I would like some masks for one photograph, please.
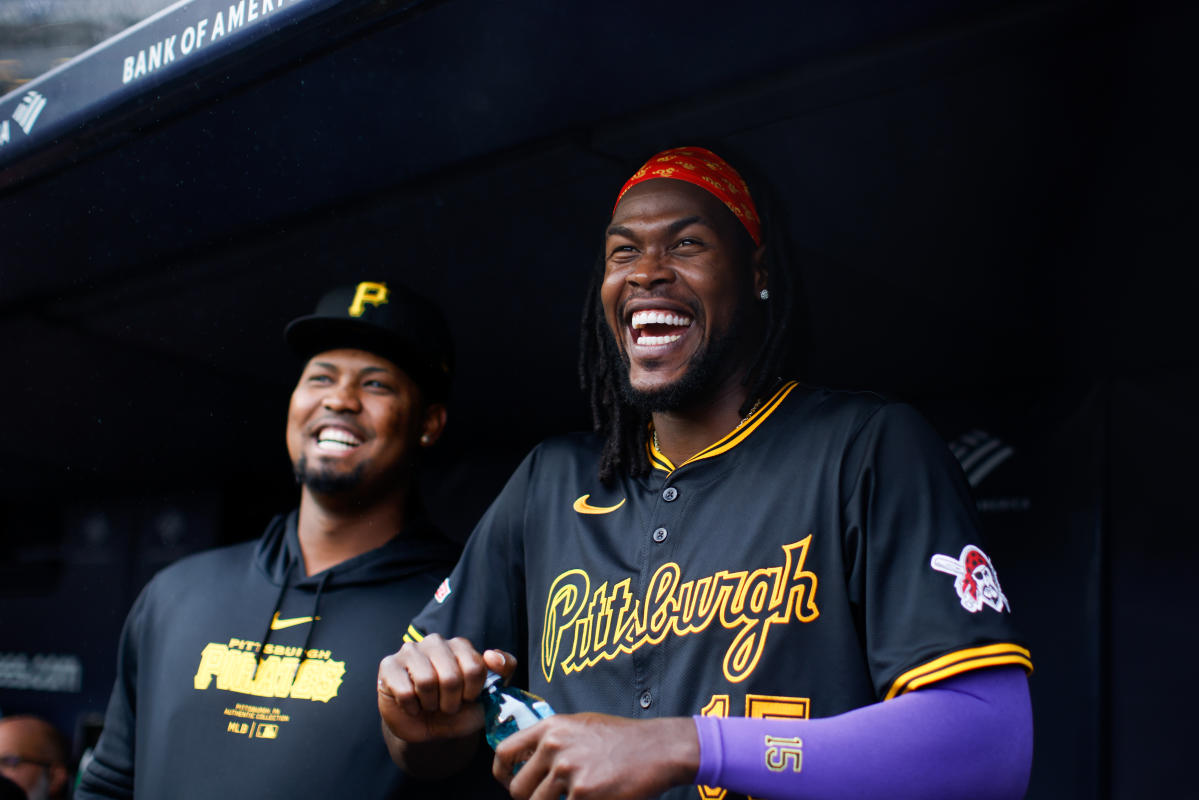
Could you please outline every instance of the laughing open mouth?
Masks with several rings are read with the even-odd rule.
[[[679,340],[692,324],[693,319],[689,316],[673,311],[653,309],[646,309],[633,312],[631,316],[630,325],[633,332],[633,341],[638,346],[658,346],[667,345]]]
[[[316,434],[317,446],[320,450],[339,453],[346,452],[354,449],[362,444],[362,440],[353,433],[343,428],[333,427],[324,427]]]

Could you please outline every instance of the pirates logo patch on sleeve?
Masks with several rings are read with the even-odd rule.
[[[956,576],[955,587],[962,606],[967,610],[973,613],[980,611],[985,604],[997,611],[1011,611],[1010,605],[1000,586],[995,570],[991,561],[983,551],[974,545],[968,545],[963,548],[959,557],[942,554],[933,555],[929,565],[935,570]]]
[[[445,599],[451,594],[451,589],[449,581],[447,576],[440,584],[434,594],[434,598],[438,604],[444,603]]]

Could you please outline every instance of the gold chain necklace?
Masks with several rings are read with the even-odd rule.
[[[762,402],[760,397],[745,417],[741,419],[739,423],[730,432],[730,434],[744,426],[750,417],[752,417],[758,410]],[[652,430],[652,440],[654,449],[661,453],[656,428]]]

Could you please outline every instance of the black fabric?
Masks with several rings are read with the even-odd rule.
[[[424,522],[412,523],[388,543],[314,576],[303,576],[295,513],[274,519],[261,540],[194,555],[163,570],[143,590],[126,621],[118,653],[118,675],[94,758],[83,775],[77,797],[212,798],[226,796],[269,797],[419,797],[485,793],[495,782],[487,775],[466,776],[459,787],[412,783],[391,761],[382,739],[376,704],[376,676],[379,659],[399,648],[402,622],[418,609],[451,566],[455,549]],[[261,635],[264,619],[272,620],[267,646],[248,638]]]
[[[606,491],[595,476],[600,443],[594,436],[574,435],[545,442],[528,456],[475,531],[448,582],[414,621],[409,637],[466,635],[476,647],[509,649],[524,661],[529,687],[561,712],[592,710],[639,718],[698,714],[826,717],[878,701],[898,690],[920,688],[908,675],[932,679],[998,663],[1028,665],[1005,604],[968,610],[955,587],[958,576],[932,568],[934,555],[955,563],[968,545],[982,546],[973,509],[959,466],[930,427],[907,405],[885,403],[874,395],[832,392],[789,385],[746,424],[724,451],[642,479],[623,478]],[[694,787],[668,793],[668,797],[694,797]]]
[[[0,800],[27,800],[26,794],[18,785],[2,775],[0,775]]]

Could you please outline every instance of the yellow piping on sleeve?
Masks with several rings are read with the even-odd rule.
[[[1030,651],[1013,643],[1001,643],[956,651],[913,668],[902,674],[893,682],[883,700],[889,700],[908,691],[914,690],[946,678],[975,669],[1000,665],[1019,665],[1031,673],[1033,669]]]

